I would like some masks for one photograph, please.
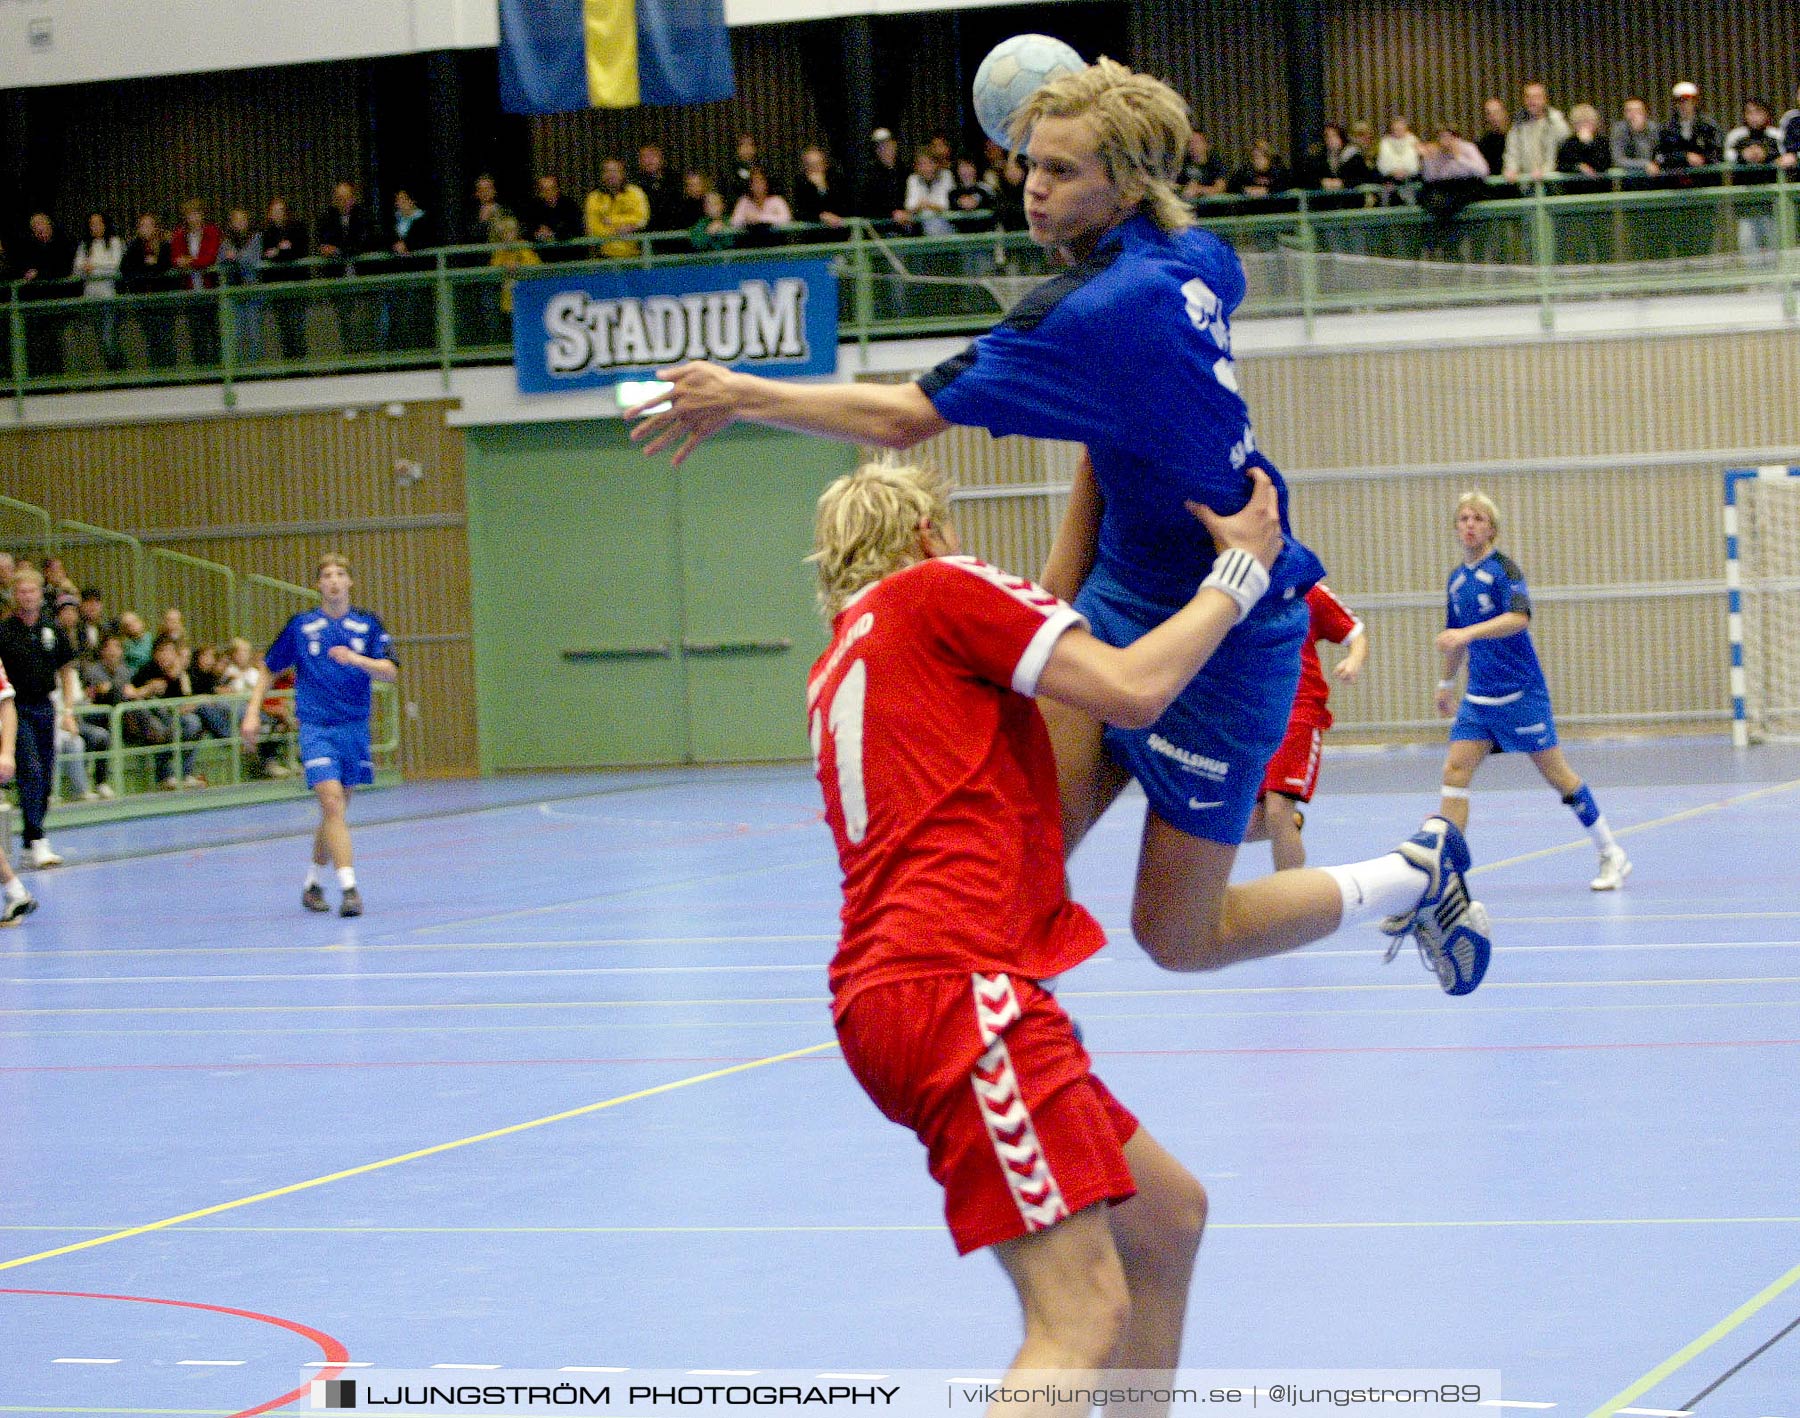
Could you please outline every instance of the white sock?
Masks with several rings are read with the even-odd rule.
[[[1587,829],[1593,841],[1602,854],[1616,850],[1618,845],[1605,817],[1602,813]]]
[[[22,881],[15,875],[7,880],[1,889],[8,901],[18,901],[26,898],[28,893]]]
[[[304,885],[309,888],[319,885],[321,881],[321,866],[316,863],[309,863]]]
[[[356,879],[353,867],[345,866],[336,869],[336,877],[341,888],[347,891],[356,887]]]
[[[1395,851],[1377,858],[1343,866],[1330,866],[1322,869],[1337,883],[1342,901],[1341,928],[1415,908],[1427,883],[1426,874]]]

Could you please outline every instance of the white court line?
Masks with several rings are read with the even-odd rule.
[[[244,1365],[247,1361],[238,1360],[185,1359],[176,1362],[178,1366],[215,1367],[232,1367]]]
[[[574,978],[646,975],[766,974],[823,972],[829,963],[822,958],[816,962],[572,967],[547,967],[538,969],[403,971],[360,972],[352,970],[297,973],[165,975],[129,975],[98,977],[35,977],[0,979],[0,984],[19,986],[71,986],[272,983],[337,983],[358,985],[380,981],[428,981],[494,979]],[[1800,938],[1706,942],[1677,941],[1503,946],[1506,955],[1563,954],[1769,949],[1800,949]],[[1384,946],[1361,949],[1307,949],[1302,959],[1375,958],[1385,954]],[[1151,962],[1134,957],[1105,954],[1089,958],[1082,966]]]
[[[92,1358],[62,1357],[51,1359],[52,1364],[85,1365],[112,1365],[122,1362],[117,1358]]]

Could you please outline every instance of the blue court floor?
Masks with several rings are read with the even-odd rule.
[[[59,835],[67,866],[30,875],[43,909],[0,937],[0,1414],[298,1412],[306,1380],[342,1366],[855,1371],[1003,1366],[1019,1330],[1010,1290],[990,1257],[955,1258],[917,1145],[863,1099],[832,1047],[823,972],[835,938],[836,868],[805,769],[781,767],[413,785],[360,798],[352,809],[367,915],[351,922],[298,909],[311,805],[271,805]],[[1386,967],[1374,930],[1349,931],[1292,955],[1209,975],[1175,976],[1150,965],[1125,930],[1142,799],[1124,800],[1074,860],[1075,891],[1108,925],[1112,945],[1061,984],[1104,1078],[1212,1194],[1184,1359],[1198,1368],[1498,1368],[1508,1406],[1554,1418],[1693,1412],[1704,1418],[1800,1418],[1800,752],[1663,740],[1570,746],[1636,864],[1624,892],[1591,894],[1594,854],[1570,815],[1522,763],[1492,762],[1477,782],[1471,838],[1499,943],[1490,977],[1473,997],[1448,999],[1410,953]],[[1305,832],[1315,864],[1385,851],[1435,804],[1438,750],[1331,756]],[[1239,871],[1266,871],[1266,848],[1250,846]]]

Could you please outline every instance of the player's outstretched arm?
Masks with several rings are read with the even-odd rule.
[[[841,440],[895,449],[907,449],[949,427],[917,384],[804,384],[767,379],[700,360],[656,372],[672,389],[625,412],[626,419],[639,419],[630,436],[649,455],[673,449],[672,463],[679,465],[707,438],[740,420]],[[666,403],[670,407],[660,412],[648,412]]]
[[[1144,728],[1155,722],[1208,660],[1225,637],[1268,588],[1268,573],[1283,545],[1277,498],[1272,483],[1261,470],[1252,470],[1253,492],[1244,508],[1227,518],[1190,501],[1188,508],[1207,527],[1220,554],[1212,572],[1188,605],[1128,647],[1112,647],[1079,627],[1060,636],[1038,680],[1037,693],[1085,711],[1122,728]]]

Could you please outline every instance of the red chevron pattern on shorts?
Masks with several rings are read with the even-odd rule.
[[[971,1081],[982,1117],[1010,1191],[1029,1232],[1047,1229],[1070,1214],[1045,1158],[1018,1083],[1002,1032],[1023,1013],[1008,975],[985,976],[978,973],[971,976],[980,1033],[986,1048],[972,1070]]]

